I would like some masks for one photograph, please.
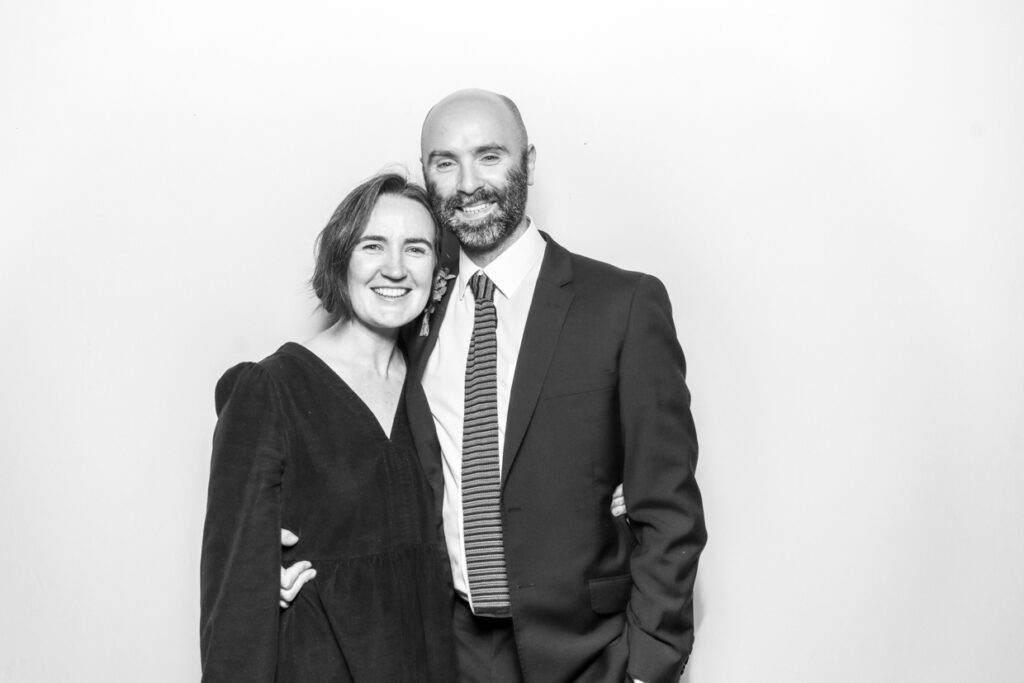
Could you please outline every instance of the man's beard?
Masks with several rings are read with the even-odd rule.
[[[427,187],[432,209],[439,223],[453,233],[467,252],[481,252],[491,250],[510,236],[523,219],[527,202],[528,186],[525,164],[521,163],[519,167],[507,172],[505,189],[499,191],[481,187],[470,196],[458,192],[447,198],[442,197],[433,185],[428,182]],[[462,222],[458,216],[458,209],[479,202],[494,202],[496,206],[491,215],[484,221],[477,223]]]

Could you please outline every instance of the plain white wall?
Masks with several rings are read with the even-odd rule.
[[[0,278],[2,305],[0,564],[0,681],[177,681],[198,679],[198,564],[216,380],[231,363],[266,356],[285,340],[306,338],[319,324],[307,288],[313,238],[348,189],[389,162],[417,163],[419,123],[428,106],[453,89],[479,85],[517,99],[539,152],[530,213],[568,248],[662,277],[672,295],[680,338],[687,353],[702,453],[699,469],[711,538],[699,572],[697,645],[685,680],[691,683],[865,681],[1024,681],[1024,419],[1024,5],[996,1],[704,2],[337,3],[58,1],[0,3]]]

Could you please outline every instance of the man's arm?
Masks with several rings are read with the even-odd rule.
[[[304,584],[316,576],[316,572],[309,561],[298,561],[287,568],[281,567],[280,599],[279,603],[281,608],[287,609],[298,594]],[[300,539],[292,531],[281,528],[281,545],[289,547],[296,545]]]
[[[304,584],[316,576],[316,572],[309,561],[299,561],[286,568],[281,566],[280,601],[280,606],[286,609],[294,600]],[[614,518],[627,514],[627,508],[624,500],[623,485],[621,483],[614,489],[609,511]],[[299,539],[294,533],[286,529],[281,529],[281,545],[291,547],[298,543]]]
[[[630,564],[633,586],[627,612],[628,674],[647,683],[676,683],[693,647],[693,590],[699,555],[707,541],[701,498],[694,475],[697,458],[697,441],[690,409],[690,395],[685,383],[685,361],[676,336],[668,296],[660,280],[642,275],[635,288],[626,335],[620,357],[620,415],[624,449],[624,489],[632,527],[638,539]]]

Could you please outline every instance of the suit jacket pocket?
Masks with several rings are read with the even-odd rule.
[[[546,397],[552,397],[570,395],[612,389],[617,385],[617,372],[611,371],[571,378],[559,378],[546,383],[542,394]]]
[[[588,585],[592,608],[596,613],[605,614],[611,614],[624,611],[629,601],[633,583],[630,574],[610,577],[593,579],[588,581]]]

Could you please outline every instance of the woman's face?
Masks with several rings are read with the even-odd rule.
[[[431,292],[436,256],[434,252],[435,225],[428,210],[416,201],[397,195],[383,195],[378,200],[365,229],[352,252],[348,268],[348,288],[354,321],[374,330],[394,330],[413,320],[425,307]]]

